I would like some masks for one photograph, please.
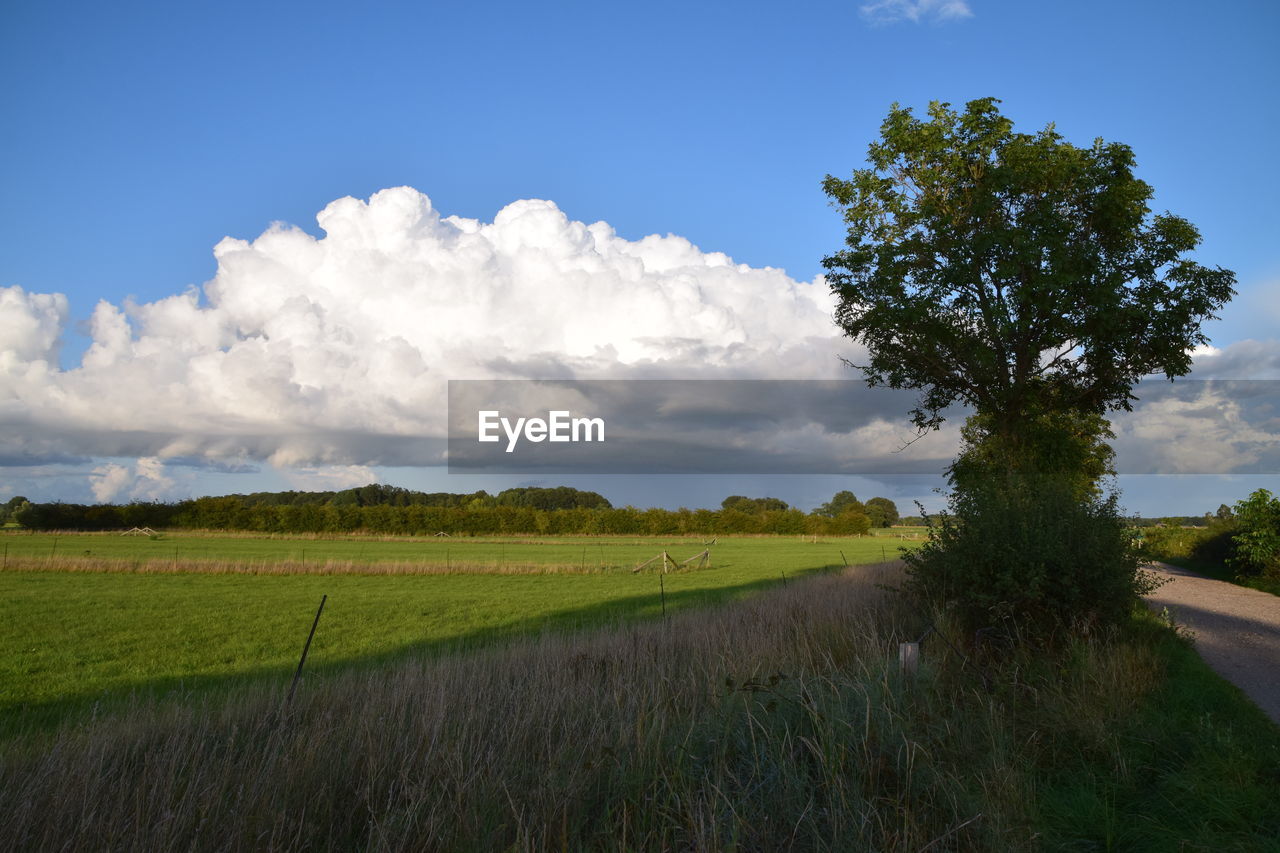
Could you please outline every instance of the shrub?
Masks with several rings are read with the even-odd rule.
[[[1234,553],[1228,561],[1229,565],[1242,574],[1258,575],[1271,578],[1280,578],[1280,500],[1265,489],[1259,489],[1252,493],[1249,498],[1236,504],[1235,515],[1237,528],[1234,538]]]
[[[1004,633],[1046,638],[1061,630],[1117,623],[1129,613],[1140,595],[1153,587],[1152,576],[1139,570],[1138,552],[1125,519],[1120,515],[1114,495],[1081,497],[1078,484],[1059,477],[1010,476],[972,483],[952,496],[950,514],[931,520],[932,536],[923,547],[904,556],[908,569],[907,591],[919,600],[949,607],[969,630],[994,626]]]

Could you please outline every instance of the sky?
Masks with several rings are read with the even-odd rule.
[[[1196,375],[1280,379],[1280,254],[1276,213],[1280,7],[1264,2],[1017,3],[982,0],[877,0],[860,3],[619,3],[115,4],[6,2],[0,20],[0,498],[19,493],[36,500],[162,499],[276,488],[334,488],[376,480],[431,490],[501,489],[530,479],[449,475],[432,460],[387,449],[439,429],[447,379],[520,377],[848,378],[837,357],[857,351],[833,328],[819,261],[840,246],[844,228],[819,188],[823,176],[859,169],[889,107],[995,96],[1021,131],[1051,123],[1077,145],[1101,137],[1133,146],[1140,176],[1155,188],[1154,207],[1190,218],[1204,237],[1195,259],[1236,271],[1239,295],[1207,329],[1215,348],[1198,358]],[[617,503],[714,506],[727,493],[774,494],[807,509],[847,486],[937,507],[941,498],[916,480],[722,476],[680,481],[660,477],[552,478],[600,490]],[[1277,478],[1244,475],[1120,478],[1128,509],[1150,515],[1202,513]]]

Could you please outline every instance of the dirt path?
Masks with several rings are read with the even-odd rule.
[[[1280,596],[1204,577],[1164,563],[1155,563],[1149,567],[1172,580],[1147,597],[1147,605],[1158,612],[1167,606],[1176,624],[1194,631],[1196,649],[1215,671],[1242,689],[1274,721],[1280,724]]]

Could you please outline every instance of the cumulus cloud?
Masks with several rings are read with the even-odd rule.
[[[1280,470],[1280,423],[1277,418],[1277,382],[1184,382],[1164,385],[1153,393],[1148,392],[1133,413],[1112,419],[1118,466],[1123,473],[1195,474],[1208,473],[1274,473]]]
[[[282,468],[441,464],[443,450],[445,385],[449,378],[754,377],[827,378],[848,376],[837,357],[857,355],[832,324],[833,300],[821,279],[802,284],[774,268],[751,268],[673,235],[624,240],[607,223],[576,223],[549,201],[519,200],[500,211],[491,223],[440,214],[423,193],[404,187],[332,202],[317,216],[323,238],[278,223],[253,240],[226,238],[215,247],[217,274],[202,287],[143,304],[99,302],[88,324],[92,343],[74,369],[56,368],[56,341],[67,314],[65,297],[0,288],[0,455],[32,460],[61,454],[219,461],[237,466],[263,460]],[[119,495],[133,489],[113,467],[98,473],[94,490]]]
[[[19,286],[0,287],[0,372],[23,369],[36,371],[47,370],[57,359],[58,340],[67,315],[68,305],[64,295],[28,293]]]
[[[156,457],[143,457],[130,464],[109,463],[95,467],[90,476],[90,487],[95,499],[100,502],[127,500],[162,500],[176,496],[174,479],[167,474],[164,463]]]
[[[863,17],[872,23],[885,24],[907,21],[918,23],[923,21],[938,22],[967,18],[974,14],[965,0],[874,0],[861,6],[860,11]]]
[[[308,491],[334,491],[363,486],[377,482],[379,478],[376,472],[367,466],[352,465],[346,466],[313,467],[288,469],[281,472],[293,489]]]
[[[1280,339],[1258,340],[1249,339],[1236,342],[1220,349],[1212,346],[1197,348],[1193,353],[1194,364],[1191,376],[1198,379],[1280,379]]]
[[[321,239],[286,225],[274,225],[253,240],[226,238],[215,247],[217,273],[207,284],[150,303],[98,303],[88,324],[92,341],[77,367],[58,368],[58,341],[69,314],[65,297],[0,287],[0,464],[37,467],[87,457],[102,459],[90,480],[99,500],[144,499],[176,494],[196,470],[243,471],[268,461],[295,487],[340,488],[377,479],[370,466],[424,466],[444,464],[448,379],[558,378],[605,379],[853,379],[838,357],[861,361],[864,353],[839,334],[831,319],[834,301],[823,281],[797,282],[778,269],[748,267],[673,235],[623,239],[607,224],[574,222],[549,201],[518,200],[488,222],[443,215],[417,190],[396,187],[365,200],[339,199],[320,212]],[[1265,395],[1223,406],[1167,404],[1120,431],[1120,444],[1175,454],[1194,438],[1217,443],[1182,461],[1146,457],[1139,469],[1277,470],[1276,416]],[[814,423],[747,424],[747,444],[782,458],[807,454],[853,469],[872,456],[890,458],[903,442],[907,400],[865,397],[857,422],[820,411]],[[1280,378],[1280,341],[1246,341],[1195,352],[1195,378]],[[929,457],[947,458],[956,438],[949,432]]]

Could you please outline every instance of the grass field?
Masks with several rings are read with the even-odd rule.
[[[0,572],[0,733],[47,726],[100,700],[110,705],[132,690],[154,694],[219,687],[247,679],[286,679],[294,666],[322,595],[329,596],[307,666],[316,673],[457,646],[482,645],[521,634],[640,619],[746,596],[792,579],[842,565],[892,560],[901,542],[879,538],[828,539],[763,537],[719,538],[711,548],[710,566],[660,573],[660,559],[637,574],[631,569],[665,550],[678,561],[703,551],[702,539],[608,538],[414,540],[358,538],[299,539],[177,534],[154,539],[103,534],[2,536],[7,570]]]
[[[307,681],[293,704],[282,710],[285,681],[265,681],[167,699],[137,698],[95,718],[0,745],[0,849],[563,850],[845,850],[910,851],[1111,850],[1272,850],[1280,833],[1280,733],[1169,629],[1145,614],[1119,633],[1075,639],[1062,650],[957,656],[944,618],[911,683],[899,676],[894,653],[900,640],[920,634],[923,618],[876,584],[896,580],[873,568],[816,574],[719,607],[573,633],[549,633],[465,654],[409,656],[389,666],[338,671]]]
[[[235,534],[203,534],[179,532],[162,534],[154,538],[106,533],[86,534],[12,533],[0,536],[0,557],[5,568],[87,568],[93,570],[156,571],[180,569],[272,572],[282,565],[315,571],[345,571],[353,567],[394,571],[474,570],[479,571],[590,571],[628,569],[668,548],[673,558],[684,559],[701,551],[710,537],[489,537],[427,538],[354,536],[294,537]],[[923,528],[881,530],[876,537],[829,538],[757,536],[717,537],[713,556],[721,562],[742,559],[745,554],[777,556],[783,570],[797,559],[796,568],[805,568],[820,548],[829,563],[840,564],[842,550],[855,562],[867,562],[873,554],[892,559],[897,546],[920,542]]]

